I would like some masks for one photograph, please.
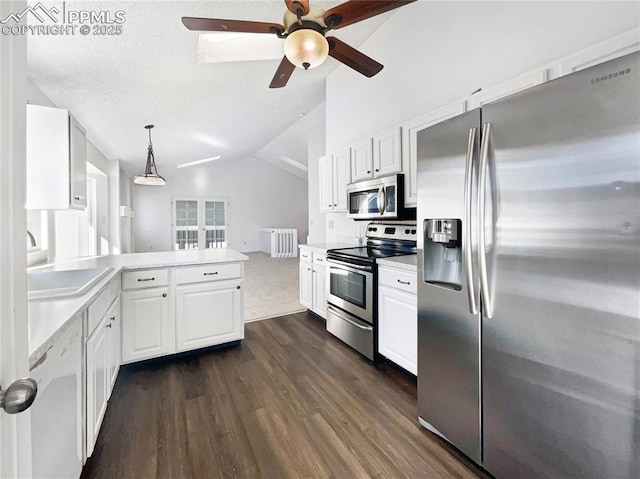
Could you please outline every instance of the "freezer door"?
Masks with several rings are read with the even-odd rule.
[[[480,426],[479,301],[477,279],[468,274],[467,262],[474,252],[475,236],[471,221],[473,214],[470,202],[466,208],[465,197],[470,201],[475,195],[475,189],[465,192],[465,185],[474,185],[479,140],[480,110],[475,110],[421,131],[418,135],[418,227],[423,230],[418,239],[418,276],[418,412],[422,423],[435,430],[476,462],[480,462]],[[457,239],[447,246],[429,239],[438,226]],[[470,176],[466,175],[466,163],[470,163]],[[435,219],[449,219],[443,222],[428,222]],[[468,147],[472,151],[468,159]],[[442,241],[448,241],[442,233]],[[448,224],[457,230],[448,229]]]
[[[499,478],[547,477],[640,478],[640,94],[640,54],[634,54],[573,74],[483,107],[484,131],[489,124],[485,238],[489,311],[482,323],[484,467]]]

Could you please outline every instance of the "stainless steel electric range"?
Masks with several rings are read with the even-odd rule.
[[[367,245],[361,247],[334,249],[327,252],[328,273],[327,278],[327,330],[372,361],[377,353],[377,259],[403,255],[416,254],[417,250],[416,243],[416,223],[375,223],[367,225]]]

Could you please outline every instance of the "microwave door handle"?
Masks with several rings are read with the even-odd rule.
[[[386,207],[386,195],[385,186],[381,186],[378,191],[377,202],[378,210],[380,215],[383,215],[385,211]]]

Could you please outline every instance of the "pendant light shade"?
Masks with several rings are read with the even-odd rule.
[[[135,176],[134,181],[135,184],[154,186],[162,186],[166,184],[166,182],[164,178],[158,174],[151,140],[151,130],[155,125],[146,125],[145,128],[149,133],[149,141],[147,159],[144,175],[139,175]]]

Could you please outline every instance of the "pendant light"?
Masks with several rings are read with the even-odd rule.
[[[144,128],[148,130],[149,134],[149,142],[146,166],[144,175],[139,175],[135,176],[134,181],[135,184],[155,186],[162,186],[166,184],[166,182],[164,178],[158,174],[154,156],[151,138],[151,130],[155,125],[146,125]]]

